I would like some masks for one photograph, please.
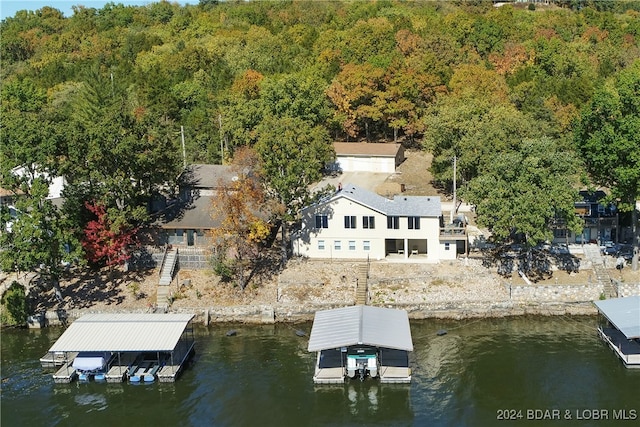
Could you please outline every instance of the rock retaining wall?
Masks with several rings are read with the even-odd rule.
[[[518,302],[549,302],[553,303],[562,302],[580,302],[591,301],[599,299],[603,292],[603,286],[595,284],[549,285],[520,285],[504,284],[509,294],[510,300]]]
[[[528,315],[594,315],[598,312],[592,301],[600,299],[604,287],[595,284],[559,285],[520,285],[504,284],[509,295],[507,299],[490,301],[485,298],[473,300],[437,300],[414,302],[397,301],[393,303],[380,303],[376,305],[407,310],[411,319],[425,319],[429,318],[452,319],[483,318]],[[271,305],[243,305],[223,307],[189,308],[172,309],[171,312],[192,313],[196,315],[194,322],[207,325],[212,322],[267,324],[278,322],[295,322],[312,321],[316,311],[347,305],[349,303],[334,303],[306,302],[302,303],[278,302]],[[85,314],[101,312],[87,309],[49,311],[29,317],[29,327],[38,327],[64,325]],[[632,284],[615,282],[620,297],[640,295],[640,283]],[[148,313],[151,309],[126,311],[130,313]]]
[[[616,280],[613,280],[614,287],[617,291],[618,297],[625,297],[637,295],[640,295],[640,283],[626,283],[620,282]]]

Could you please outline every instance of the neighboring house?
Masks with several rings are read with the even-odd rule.
[[[367,172],[394,173],[397,167],[405,160],[403,144],[391,143],[351,143],[335,142],[334,147],[336,154],[336,161],[328,168],[332,170],[342,172]]]
[[[67,184],[65,178],[59,176],[51,178],[46,172],[39,172],[31,173],[26,167],[20,166],[12,169],[11,173],[15,176],[22,178],[26,176],[30,183],[34,178],[43,177],[49,180],[49,192],[46,199],[51,200],[54,205],[58,207],[62,206],[64,200],[62,196],[62,192]],[[16,198],[22,195],[21,190],[16,193],[9,190],[0,187],[0,206],[7,205],[14,205]]]
[[[188,167],[180,177],[180,194],[178,199],[170,201],[155,214],[156,218],[155,224],[156,229],[152,236],[154,243],[187,246],[206,246],[209,242],[206,232],[220,225],[212,217],[213,204],[216,198],[217,191],[237,178],[230,166],[218,165],[195,164]]]
[[[442,228],[443,221],[440,197],[412,196],[396,196],[390,199],[352,185],[348,185],[327,198],[303,209],[301,213],[301,229],[292,236],[293,254],[313,258],[336,259],[388,259],[422,261],[437,261],[456,258],[458,241],[464,242],[466,235],[464,228],[446,230]]]
[[[582,233],[576,235],[566,228],[562,222],[558,223],[554,228],[554,243],[602,243],[608,241],[616,242],[620,240],[621,232],[620,228],[618,211],[614,205],[600,203],[606,196],[606,192],[599,190],[593,192],[584,190],[579,192],[582,199],[575,203],[575,213],[584,221]]]

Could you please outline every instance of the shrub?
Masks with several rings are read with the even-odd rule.
[[[27,300],[24,286],[19,283],[14,281],[3,295],[0,301],[5,307],[9,315],[6,319],[7,323],[11,325],[25,325],[28,314]]]
[[[228,282],[232,280],[233,276],[233,269],[226,263],[222,260],[217,258],[213,260],[213,269],[215,274],[220,277],[221,281]]]

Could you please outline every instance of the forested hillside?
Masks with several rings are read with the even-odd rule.
[[[313,1],[223,2],[201,0],[199,5],[181,6],[164,1],[141,7],[127,7],[113,3],[99,9],[78,6],[67,19],[56,9],[46,7],[34,13],[22,12],[1,22],[2,165],[3,187],[10,187],[7,171],[14,166],[35,164],[68,178],[71,222],[81,225],[84,200],[98,200],[114,213],[114,223],[144,220],[147,200],[183,168],[180,128],[184,127],[186,162],[217,163],[231,158],[237,146],[258,146],[264,157],[277,133],[300,132],[308,136],[299,141],[326,144],[332,140],[399,141],[434,152],[433,174],[446,190],[451,190],[453,155],[458,159],[458,183],[466,199],[477,205],[479,218],[504,238],[516,228],[536,240],[544,238],[538,216],[546,223],[553,214],[571,217],[574,193],[568,192],[588,170],[596,183],[625,186],[613,195],[629,203],[639,192],[637,121],[640,67],[640,2],[570,1],[547,5],[508,4],[497,8],[489,1]],[[604,136],[591,144],[611,144],[598,158],[587,160],[587,141],[601,129]],[[601,169],[622,160],[628,163],[614,181]],[[601,108],[610,108],[611,114],[589,114]],[[618,104],[604,105],[608,93]],[[618,129],[615,136],[607,135],[608,129]],[[518,201],[505,194],[518,194]]]

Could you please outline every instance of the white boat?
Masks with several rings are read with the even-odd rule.
[[[111,354],[107,352],[80,352],[73,361],[72,366],[77,372],[79,381],[86,382],[93,378],[97,380],[104,380],[111,358]]]

